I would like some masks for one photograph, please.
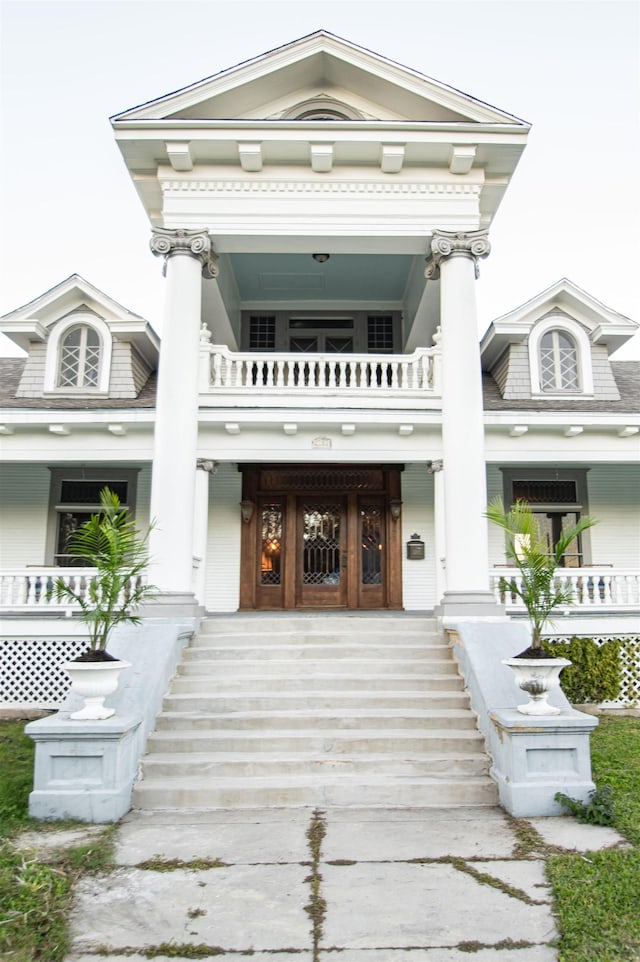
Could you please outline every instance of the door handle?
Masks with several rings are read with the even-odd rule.
[[[347,554],[346,550],[345,550],[341,552],[341,570],[346,570],[347,568]]]

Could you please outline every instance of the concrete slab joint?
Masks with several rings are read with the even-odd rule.
[[[465,620],[457,623],[450,621],[447,626],[454,654],[463,676],[492,760],[491,774],[498,786],[500,802],[506,810],[516,817],[561,815],[563,810],[554,798],[558,791],[586,802],[595,787],[591,775],[589,736],[598,723],[596,718],[573,709],[560,688],[550,696],[550,702],[561,710],[559,715],[533,718],[518,712],[516,706],[523,695],[516,686],[510,669],[500,662],[527,647],[529,638],[526,626],[522,624]]]

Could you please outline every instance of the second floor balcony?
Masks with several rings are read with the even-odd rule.
[[[203,343],[200,350],[200,391],[202,402],[218,400],[239,407],[294,405],[298,407],[334,406],[345,407],[410,407],[418,409],[436,407],[441,397],[439,348],[419,348],[410,354],[395,354],[235,352],[222,345]]]

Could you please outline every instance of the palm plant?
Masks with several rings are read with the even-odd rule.
[[[556,582],[555,575],[565,552],[583,531],[597,523],[596,519],[585,516],[563,530],[557,542],[551,551],[541,535],[538,522],[528,502],[520,500],[507,512],[501,498],[495,498],[489,504],[486,517],[505,531],[507,537],[506,548],[507,558],[519,570],[519,580],[502,577],[499,583],[500,591],[514,594],[521,599],[528,613],[532,634],[531,646],[518,657],[544,657],[542,646],[542,632],[551,615],[557,608],[573,604],[574,596],[571,586]]]
[[[69,584],[59,577],[53,586],[57,601],[65,599],[74,601],[80,608],[89,633],[89,651],[82,657],[88,660],[110,660],[106,647],[112,628],[121,623],[138,624],[141,619],[134,612],[145,598],[156,590],[154,586],[143,583],[142,576],[149,563],[147,540],[153,525],[141,536],[130,513],[123,508],[116,493],[105,487],[100,493],[101,510],[93,515],[73,533],[68,544],[70,552],[96,570],[86,580],[85,587]]]

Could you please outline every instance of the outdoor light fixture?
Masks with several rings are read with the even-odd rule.
[[[248,524],[251,520],[253,516],[255,505],[253,501],[249,500],[244,500],[240,502],[241,514],[242,519],[243,523]]]
[[[328,253],[314,253],[312,256],[315,261],[319,263],[324,263],[329,260],[330,256]]]
[[[401,515],[402,500],[398,499],[390,499],[389,505],[391,516],[393,521],[397,522]]]

